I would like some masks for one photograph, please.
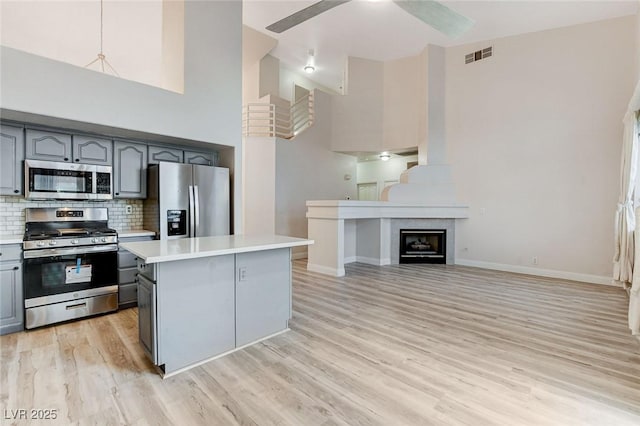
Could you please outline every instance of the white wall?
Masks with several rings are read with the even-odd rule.
[[[292,140],[276,140],[276,234],[300,237],[307,237],[306,201],[324,199],[344,199],[348,196],[355,200],[356,194],[356,158],[348,155],[331,152],[331,96],[317,89],[315,93],[316,111],[315,124]],[[343,179],[346,174],[352,175],[351,181]]]
[[[336,92],[312,80],[299,72],[291,70],[281,65],[279,72],[279,96],[284,99],[291,101],[293,101],[293,95],[294,85],[297,85],[311,91],[315,89],[320,89],[326,93],[337,94]]]
[[[384,150],[401,150],[417,147],[426,137],[425,127],[421,125],[426,115],[426,99],[427,91],[424,86],[426,78],[425,61],[423,54],[384,63],[384,81],[383,146]]]
[[[278,59],[270,55],[265,55],[260,61],[259,90],[259,98],[272,94],[277,95],[279,91],[279,83],[280,79],[279,75],[280,69],[280,63]]]
[[[0,106],[4,111],[9,110],[161,135],[230,146],[236,149],[235,155],[225,157],[233,158],[236,173],[235,224],[241,223],[241,181],[241,148],[242,4],[241,0],[208,2],[188,0],[185,4],[184,94],[179,94],[70,65],[5,47],[0,47]]]
[[[276,172],[276,139],[269,137],[245,137],[243,143],[243,185],[243,208],[244,220],[243,229],[246,234],[275,234]]]
[[[378,199],[381,192],[385,186],[385,182],[392,181],[398,181],[402,172],[407,169],[407,163],[417,161],[417,154],[412,156],[394,157],[386,161],[377,160],[373,161],[363,161],[357,163],[357,176],[356,178],[357,184],[366,183],[377,183],[378,187]]]
[[[336,151],[357,153],[362,152],[402,151],[416,148],[422,142],[426,142],[427,91],[426,52],[419,55],[383,62],[359,58],[350,57],[348,61],[347,84],[348,89],[343,96],[337,95],[333,97],[333,113],[334,127],[332,149]]]
[[[383,151],[384,83],[384,62],[350,57],[348,61],[348,93],[342,96],[338,95],[332,97],[332,109],[333,129],[331,137],[331,150],[347,152],[370,151]]]
[[[613,242],[613,221],[618,193],[618,175],[622,133],[622,119],[636,80],[634,50],[635,16],[616,19],[505,38],[447,49],[446,87],[447,105],[446,113],[448,153],[461,201],[470,205],[470,219],[460,221],[456,234],[457,258],[479,265],[507,265],[511,267],[559,271],[606,279],[612,274]],[[464,54],[490,45],[494,46],[494,56],[468,65],[464,64]],[[539,265],[533,265],[533,256],[538,257]]]

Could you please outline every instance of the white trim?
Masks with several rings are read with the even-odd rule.
[[[291,330],[287,327],[286,329],[280,331],[251,342],[239,347],[237,347],[228,351],[214,356],[197,362],[190,365],[171,372],[162,374],[162,379],[165,379],[204,364],[232,353],[245,348],[253,345],[260,342],[271,338],[284,333]],[[156,365],[158,372],[163,372],[157,367]]]
[[[307,263],[307,270],[313,272],[319,273],[332,276],[339,277],[345,276],[345,272],[344,268],[336,268],[328,267],[323,265],[313,264]]]
[[[349,256],[351,257],[346,257],[344,258],[344,262],[345,264],[357,262],[358,260],[357,256]]]
[[[390,263],[390,259],[386,258],[376,258],[361,256],[356,256],[354,259],[355,262],[372,265],[378,266],[389,265]],[[346,259],[345,262],[346,264]]]
[[[476,267],[486,269],[517,273],[531,275],[569,280],[588,283],[612,286],[619,287],[613,281],[611,277],[601,276],[554,270],[535,268],[523,266],[503,264],[465,259],[455,259],[455,265]]]

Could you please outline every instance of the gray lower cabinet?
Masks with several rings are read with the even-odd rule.
[[[73,161],[80,163],[104,165],[111,166],[113,163],[112,153],[113,147],[113,143],[111,140],[87,136],[75,135],[74,134],[72,143]]]
[[[237,281],[236,286],[236,346],[242,346],[283,330],[287,328],[291,312],[291,280],[290,273],[291,269],[290,248],[236,254]]]
[[[0,245],[0,335],[21,331],[24,329],[23,283],[22,278],[21,246],[18,244],[13,245]]]
[[[24,128],[5,125],[0,125],[0,195],[19,195],[23,194],[23,171],[24,149]]]
[[[140,343],[151,360],[169,374],[286,330],[291,316],[291,261],[290,248],[284,248],[163,262],[148,265],[138,260],[138,314]],[[150,265],[155,273],[149,274]]]
[[[137,302],[138,306],[138,321],[139,341],[148,357],[157,365],[159,365],[158,357],[157,342],[156,295],[156,284],[142,276],[138,280]]]
[[[213,152],[202,152],[184,151],[184,163],[200,165],[213,166],[216,164]]]
[[[159,146],[149,145],[148,148],[148,160],[149,164],[156,164],[162,161],[181,163],[183,162],[183,151],[179,149]]]
[[[171,372],[233,349],[235,345],[235,311],[234,306],[235,290],[235,261],[234,254],[161,263],[157,264],[157,351],[156,365],[164,365],[165,372]]]
[[[118,254],[118,287],[119,285],[118,301],[119,309],[122,309],[136,306],[138,303],[138,290],[137,267],[137,259],[135,255],[123,249],[119,249]],[[119,242],[149,241],[154,238],[153,237],[119,237]]]
[[[66,134],[54,132],[31,129],[26,130],[25,152],[26,150],[25,158],[29,159],[50,161],[63,162],[71,162],[72,158],[72,138],[70,134]]]
[[[143,144],[115,140],[114,144],[113,161],[113,178],[114,198],[139,199],[145,199],[147,196],[147,146]]]

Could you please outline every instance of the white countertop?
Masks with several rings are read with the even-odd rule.
[[[205,237],[147,241],[139,242],[121,243],[120,246],[141,258],[147,263],[156,263],[241,253],[309,245],[314,244],[312,240],[276,235],[233,235],[227,236]]]
[[[118,231],[118,237],[121,238],[141,237],[150,236],[155,236],[155,232],[141,229],[137,230],[132,230]]]
[[[15,244],[22,244],[23,240],[23,234],[0,234],[0,245]]]

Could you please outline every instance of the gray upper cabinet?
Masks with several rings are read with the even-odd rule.
[[[149,164],[156,164],[162,161],[181,163],[183,162],[183,151],[179,149],[166,147],[148,145],[148,160]]]
[[[113,144],[111,140],[104,139],[86,136],[79,136],[73,135],[73,162],[103,165],[112,166],[112,154]]]
[[[22,165],[24,158],[24,129],[19,127],[0,125],[0,195],[18,195],[23,193],[23,180]]]
[[[113,165],[114,167],[113,172],[114,198],[139,199],[144,199],[147,195],[147,181],[146,177],[147,163],[147,145],[117,140],[114,142]]]
[[[201,165],[211,166],[215,165],[214,153],[208,152],[202,152],[184,151],[184,162],[188,164],[192,164]]]
[[[32,129],[26,129],[26,158],[28,159],[63,162],[72,162],[72,138],[70,134],[66,134]]]

